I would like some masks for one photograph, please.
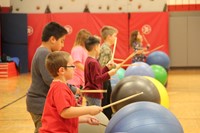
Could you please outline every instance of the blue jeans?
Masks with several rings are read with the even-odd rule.
[[[101,99],[89,97],[87,96],[85,96],[85,97],[87,101],[87,106],[94,105],[101,106]]]

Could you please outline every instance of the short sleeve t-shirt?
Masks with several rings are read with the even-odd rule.
[[[65,119],[60,116],[60,115],[63,110],[72,106],[76,106],[76,102],[73,94],[66,84],[59,81],[53,81],[51,85],[46,100],[44,108],[44,110],[42,118],[42,126],[40,129],[40,133],[53,132],[59,132],[74,133],[78,133],[78,118],[73,118]]]
[[[88,56],[88,54],[86,50],[87,49],[85,49],[81,46],[76,46],[74,47],[73,47],[71,51],[71,55],[74,61],[75,62],[79,62],[84,65],[86,60]],[[68,83],[74,85],[78,87],[79,87],[81,86],[79,85],[84,86],[84,71],[81,70],[76,68],[74,72],[74,75],[72,79],[68,81]]]

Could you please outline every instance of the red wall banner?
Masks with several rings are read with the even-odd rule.
[[[115,59],[116,58],[124,59],[129,56],[130,52],[129,42],[129,38],[130,32],[136,29],[141,29],[145,24],[151,26],[151,33],[145,35],[151,45],[151,49],[162,44],[166,46],[162,50],[167,53],[168,53],[168,13],[135,13],[129,14],[125,13],[114,13],[112,14],[108,13],[104,14],[82,13],[60,13],[58,14],[28,14],[28,61],[29,69],[30,71],[31,62],[34,54],[36,50],[41,44],[41,39],[42,31],[45,25],[50,22],[53,21],[57,22],[65,27],[70,33],[66,36],[65,45],[62,50],[70,52],[72,47],[75,40],[76,35],[79,30],[83,28],[89,30],[93,34],[100,35],[100,31],[103,26],[108,25],[112,26],[118,29],[119,32],[117,37],[118,37],[115,55]],[[130,18],[129,17],[130,14]]]
[[[168,13],[160,13],[154,12],[156,13],[132,13],[130,19],[129,34],[135,30],[137,30],[142,34],[143,38],[143,42],[144,46],[148,43],[151,45],[150,50],[162,45],[164,45],[160,50],[168,54],[168,22]]]
[[[68,29],[69,33],[66,37],[65,44],[64,48],[62,50],[69,52],[70,52],[75,40],[76,35],[79,30],[83,28],[88,30],[93,34],[101,36],[100,35],[100,31],[103,26],[108,25],[112,26],[118,29],[119,31],[118,35],[118,39],[115,56],[116,57],[126,58],[128,55],[127,50],[128,52],[128,19],[127,14],[101,14],[79,13],[74,13],[66,14],[68,13],[64,14],[29,14],[28,17],[28,48],[29,58],[28,56],[29,62],[29,67],[30,69],[32,59],[36,49],[40,46],[41,42],[41,39],[42,31],[45,25],[51,21],[55,21],[64,26]]]

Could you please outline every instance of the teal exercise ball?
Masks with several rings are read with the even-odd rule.
[[[120,80],[124,78],[125,73],[125,69],[124,68],[120,68],[117,72],[116,74],[117,74]]]

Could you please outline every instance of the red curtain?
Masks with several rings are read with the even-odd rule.
[[[51,21],[55,21],[64,26],[71,32],[66,36],[65,47],[62,49],[70,53],[71,49],[75,40],[75,36],[80,29],[84,28],[88,30],[93,34],[100,35],[100,31],[103,26],[108,25],[112,26],[118,29],[119,32],[118,35],[117,45],[115,54],[115,58],[125,59],[130,54],[129,39],[129,33],[135,29],[141,29],[142,26],[147,23],[152,26],[152,31],[149,35],[145,35],[147,39],[151,45],[151,49],[162,44],[166,46],[160,50],[162,50],[168,53],[168,13],[134,13],[130,14],[124,13],[114,13],[112,14],[108,13],[104,14],[82,13],[60,13],[58,14],[28,14],[28,57],[29,69],[30,71],[31,62],[36,49],[41,45],[41,39],[42,31],[45,25]]]
[[[128,50],[128,46],[127,48],[128,42],[128,23],[127,14],[100,14],[78,13],[69,13],[71,14],[65,13],[67,14],[29,14],[28,17],[28,30],[29,34],[28,39],[29,67],[30,68],[32,59],[36,49],[38,48],[41,43],[41,39],[42,31],[44,27],[48,22],[53,21],[57,22],[62,25],[69,29],[70,29],[70,33],[66,36],[65,47],[62,49],[65,51],[70,52],[74,42],[77,33],[80,29],[84,28],[88,30],[93,34],[101,36],[100,35],[100,29],[105,25],[109,25],[113,26],[119,30],[118,39],[115,56],[116,57],[126,58],[128,54],[127,52]]]
[[[135,30],[139,30],[143,37],[143,42],[144,46],[148,43],[151,45],[150,50],[162,45],[164,45],[160,50],[168,54],[168,17],[169,17],[168,13],[161,13],[156,12],[152,13],[132,13],[130,19],[129,33],[130,33]]]
[[[128,36],[128,14],[122,14],[117,13],[113,14],[93,14],[89,15],[88,28],[91,32],[95,34],[100,35],[100,31],[103,26],[108,25],[112,26],[118,29],[117,42],[116,49],[114,57],[117,58],[125,59],[129,55],[128,50],[128,41],[129,43]]]

